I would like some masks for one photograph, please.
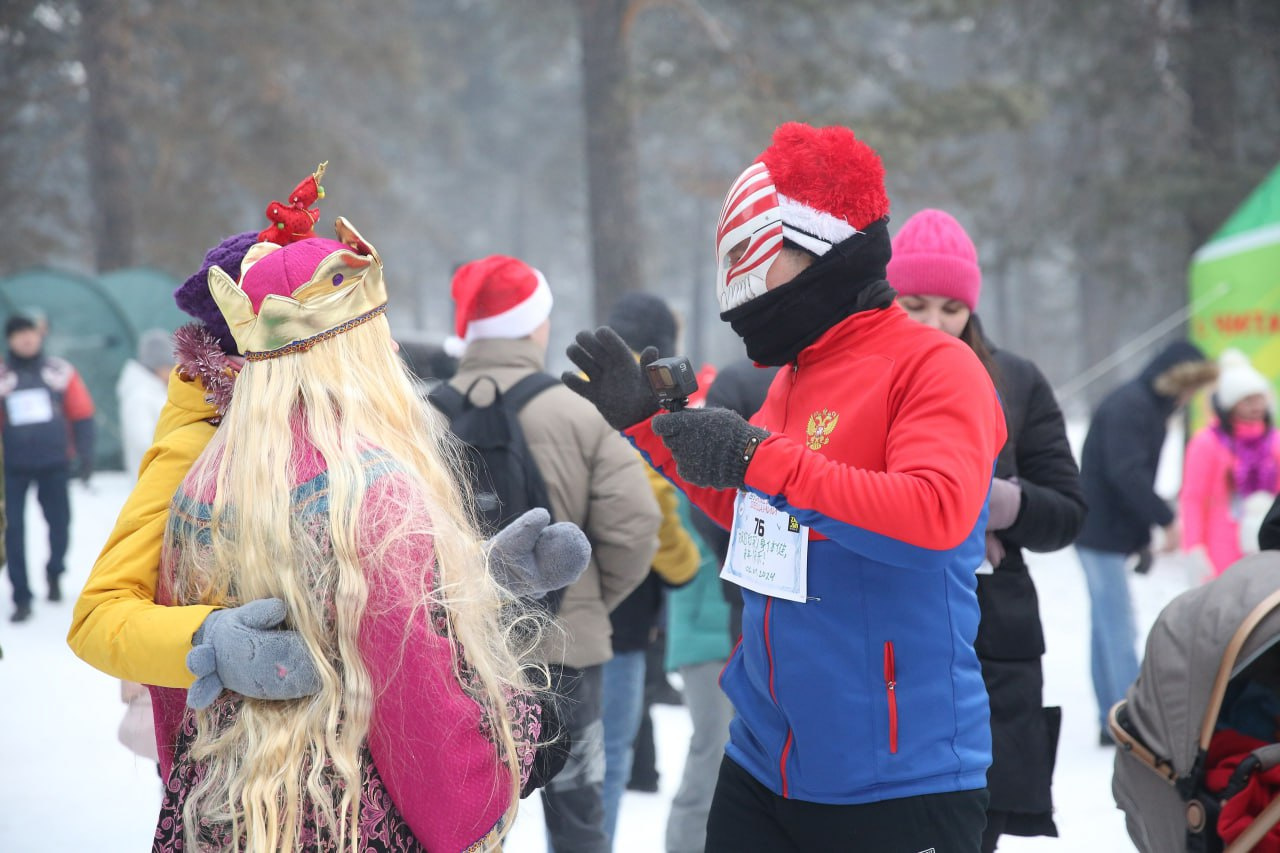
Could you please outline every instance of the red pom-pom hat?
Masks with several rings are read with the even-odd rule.
[[[771,145],[738,177],[727,195],[717,229],[718,297],[722,311],[728,311],[766,292],[765,276],[781,251],[784,237],[818,256],[889,214],[889,202],[884,186],[884,168],[876,152],[844,127],[817,128],[796,122],[784,124],[776,130]],[[745,243],[741,254],[731,251]]]
[[[884,185],[884,168],[876,152],[847,128],[836,126],[818,128],[792,121],[776,129],[771,145],[756,159],[767,167],[778,196],[785,236],[820,256],[833,246],[889,214],[889,202]]]

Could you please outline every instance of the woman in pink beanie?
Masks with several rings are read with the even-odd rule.
[[[1280,487],[1280,436],[1274,427],[1271,383],[1239,350],[1229,349],[1219,357],[1219,379],[1211,400],[1217,418],[1193,437],[1186,450],[1182,488],[1179,497],[1184,552],[1202,552],[1214,577],[1247,553],[1258,550],[1257,535],[1262,520]]]
[[[1043,638],[1035,589],[1021,550],[1050,551],[1067,546],[1076,536],[1084,519],[1085,507],[1076,465],[1068,444],[1063,419],[1047,380],[1032,362],[996,347],[984,338],[976,313],[982,281],[975,245],[959,223],[945,211],[929,209],[910,217],[895,237],[887,275],[900,304],[913,318],[966,342],[986,365],[1001,395],[1009,437],[999,455],[989,500],[986,562],[978,578],[978,596],[982,614],[976,644],[990,700],[993,763],[987,775],[990,800],[982,850],[995,851],[999,835],[1058,835],[1052,819],[1051,782],[1061,709],[1041,707]]]

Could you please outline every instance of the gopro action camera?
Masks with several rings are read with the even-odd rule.
[[[695,372],[689,359],[683,356],[657,359],[646,367],[646,374],[649,382],[658,399],[660,407],[669,412],[680,411],[688,405],[688,397],[698,389]]]

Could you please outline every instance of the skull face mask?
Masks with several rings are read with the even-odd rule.
[[[717,295],[721,311],[728,311],[766,292],[766,274],[781,252],[783,240],[782,218],[778,195],[767,167],[762,163],[754,163],[742,173],[728,192],[717,227]],[[744,247],[738,252],[736,248],[745,243]]]

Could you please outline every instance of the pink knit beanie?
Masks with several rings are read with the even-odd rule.
[[[892,255],[887,268],[888,283],[901,295],[930,295],[959,300],[972,311],[976,311],[981,289],[981,273],[974,244],[961,225],[948,213],[935,209],[925,209],[910,217],[892,240]]]

